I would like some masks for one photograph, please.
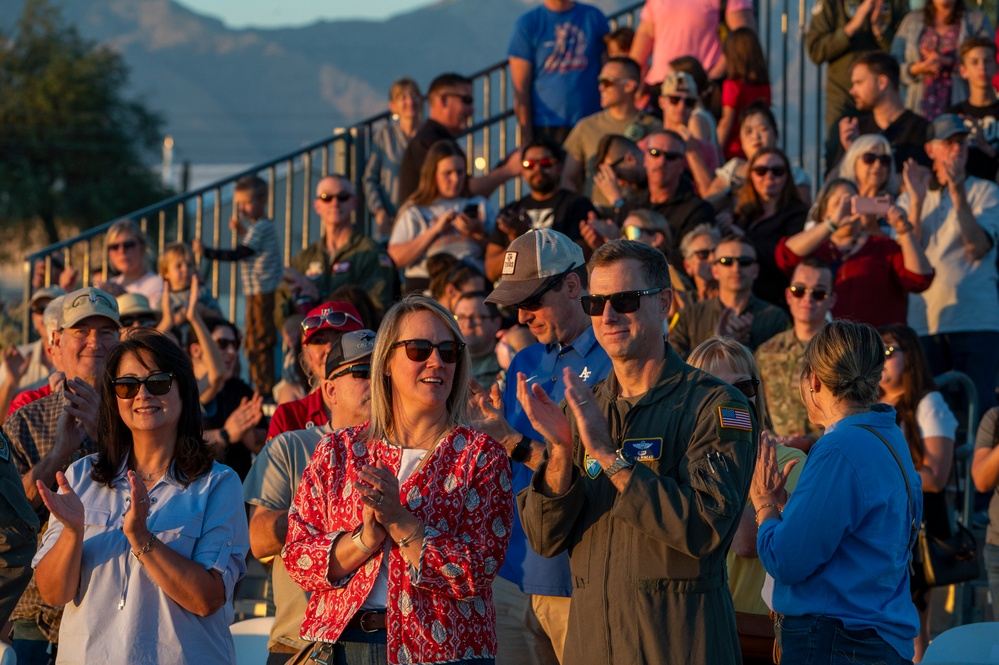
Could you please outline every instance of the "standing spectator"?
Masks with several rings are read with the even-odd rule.
[[[976,489],[980,492],[992,494],[988,510],[989,518],[983,555],[992,602],[993,616],[999,607],[999,407],[994,407],[987,412],[981,420],[977,433],[971,473]]]
[[[878,326],[905,322],[909,298],[907,294],[924,292],[934,280],[934,270],[915,234],[904,210],[893,206],[886,214],[896,240],[880,235],[870,235],[864,230],[859,216],[851,213],[851,202],[857,191],[850,181],[832,179],[819,196],[816,218],[823,220],[808,229],[781,240],[776,250],[776,264],[789,276],[804,257],[813,256],[836,267],[836,302],[832,309],[833,316]]]
[[[711,176],[721,163],[721,151],[716,133],[697,135],[702,129],[700,125],[694,125],[696,131],[691,130],[691,120],[695,110],[699,103],[698,87],[692,76],[684,72],[672,72],[666,76],[661,85],[658,102],[663,114],[663,128],[672,131],[685,138],[687,163],[696,183],[705,185],[710,182]]]
[[[891,52],[900,65],[901,82],[905,88],[905,107],[931,121],[954,105],[967,100],[969,93],[967,83],[958,73],[958,49],[968,37],[980,37],[994,39],[995,34],[986,14],[980,10],[966,8],[964,0],[927,0],[923,8],[908,13],[900,24],[892,42]]]
[[[963,121],[955,115],[945,114],[935,119],[926,149],[933,162],[933,174],[940,188],[929,188],[929,175],[911,167],[904,173],[907,191],[898,199],[898,205],[909,213],[916,239],[925,247],[928,261],[937,270],[933,284],[923,292],[909,296],[908,324],[921,336],[934,376],[954,368],[972,378],[978,392],[980,414],[995,405],[996,374],[999,369],[999,310],[996,306],[997,274],[997,244],[999,240],[999,185],[967,176],[965,169],[968,152],[965,140],[969,132]]]
[[[622,237],[654,247],[663,253],[668,258],[678,255],[668,223],[663,216],[652,210],[637,209],[630,212],[623,222],[621,230]],[[666,320],[667,328],[676,323],[679,310],[696,300],[696,295],[692,298],[693,287],[682,270],[670,263],[670,279],[674,297]]]
[[[486,238],[494,226],[495,212],[488,200],[471,194],[468,185],[466,155],[454,141],[446,140],[435,143],[428,152],[421,171],[419,187],[401,208],[388,245],[388,254],[405,275],[405,292],[422,291],[429,286],[429,274],[426,267],[427,256],[444,252],[468,261],[482,271]]]
[[[753,245],[759,258],[759,272],[754,287],[754,293],[761,299],[772,304],[783,305],[783,293],[788,284],[788,277],[779,268],[773,255],[781,238],[796,234],[803,229],[808,209],[799,197],[791,175],[790,163],[785,154],[776,148],[759,150],[749,162],[749,177],[739,192],[735,212],[735,225]]]
[[[663,339],[663,326],[671,295],[667,262],[661,251],[621,238],[596,249],[589,265],[591,294],[581,299],[614,369],[595,389],[565,368],[565,413],[537,386],[529,386],[525,376],[518,379],[518,394],[533,425],[549,443],[549,453],[537,468],[529,488],[518,495],[518,506],[529,541],[536,552],[549,556],[568,550],[576,587],[572,601],[564,659],[565,663],[681,663],[723,665],[741,662],[731,596],[727,588],[724,561],[742,514],[751,475],[756,426],[743,393],[684,363]],[[689,593],[693,579],[699,592]]]
[[[313,208],[319,216],[322,226],[320,238],[292,258],[283,283],[277,293],[277,318],[282,321],[294,312],[305,313],[317,304],[329,299],[333,291],[344,285],[355,284],[365,289],[381,312],[386,311],[398,295],[398,280],[393,260],[377,243],[357,230],[352,219],[357,205],[357,198],[350,180],[341,175],[330,175],[321,179],[317,185]]]
[[[160,303],[163,287],[163,279],[149,268],[149,255],[148,242],[145,235],[137,224],[128,218],[112,224],[105,235],[105,244],[108,256],[108,262],[112,275],[102,280],[94,280],[94,286],[115,296],[128,292],[142,294],[152,303]]]
[[[401,202],[399,195],[399,176],[404,153],[410,141],[415,135],[422,118],[424,99],[417,84],[411,78],[401,78],[391,85],[388,105],[391,116],[388,122],[381,126],[372,136],[368,161],[364,172],[363,183],[367,211],[375,217],[377,238],[386,238],[390,235],[393,222]]]
[[[710,109],[718,89],[714,82],[709,79],[701,63],[694,56],[686,55],[672,59],[669,63],[668,75],[675,72],[684,72],[692,77],[698,91],[698,103],[691,114],[688,126],[691,134],[701,139],[711,137],[719,152],[719,161],[721,161],[721,148],[717,141],[717,122]]]
[[[525,142],[540,137],[561,144],[579,120],[600,110],[600,97],[596,82],[602,62],[604,39],[609,29],[606,17],[597,7],[571,0],[544,0],[540,6],[527,12],[517,20],[508,48],[510,73],[515,92],[514,105]]]
[[[257,391],[269,398],[276,382],[275,347],[277,340],[277,330],[275,322],[275,294],[283,274],[283,268],[275,226],[266,216],[268,197],[268,184],[256,175],[246,175],[235,182],[233,197],[234,214],[229,223],[238,238],[236,247],[231,250],[214,249],[205,246],[198,237],[193,240],[192,245],[195,255],[214,260],[247,262],[241,271],[242,290],[246,300],[245,324],[246,332],[246,351],[252,381]]]
[[[827,169],[833,166],[832,157],[838,150],[838,137],[837,124],[841,118],[852,113],[855,108],[851,93],[851,74],[855,60],[863,54],[872,50],[888,51],[897,28],[909,8],[909,0],[841,0],[825,0],[816,4],[804,38],[810,59],[817,65],[827,63],[825,120],[829,138],[826,151]]]
[[[640,72],[637,63],[629,58],[610,58],[602,66],[598,80],[602,110],[580,120],[568,135],[563,146],[566,153],[562,176],[562,188],[587,195],[598,207],[611,204],[598,189],[593,187],[593,180],[597,170],[597,151],[601,138],[608,134],[618,134],[638,142],[654,131],[662,128],[659,120],[641,113],[636,106],[635,100],[640,84]]]
[[[756,251],[749,241],[739,236],[729,236],[722,239],[716,247],[712,272],[719,285],[718,296],[709,300],[697,302],[681,310],[678,322],[670,331],[669,342],[681,357],[685,358],[694,347],[712,336],[729,336],[754,351],[762,343],[788,327],[787,315],[775,305],[762,301],[753,294],[753,285],[759,271]]]
[[[486,294],[480,291],[463,293],[456,298],[453,308],[454,318],[466,342],[471,360],[471,378],[486,391],[495,383],[501,370],[496,354],[497,334],[501,327],[501,318],[496,305],[490,302],[485,302]]]
[[[959,73],[969,86],[969,98],[951,107],[948,112],[959,114],[972,131],[967,167],[968,175],[987,180],[995,180],[999,170],[999,103],[992,81],[997,74],[997,48],[995,40],[983,37],[970,37],[963,41],[959,50]]]
[[[747,158],[741,146],[737,121],[750,104],[757,102],[769,107],[771,103],[770,81],[767,62],[758,38],[754,31],[748,28],[740,28],[729,33],[722,44],[728,68],[726,79],[722,85],[722,114],[718,124],[717,135],[726,159],[737,157]]]
[[[807,452],[823,431],[809,421],[807,411],[797,388],[801,376],[802,360],[805,347],[826,322],[829,311],[836,304],[837,296],[834,292],[833,272],[829,265],[813,257],[807,257],[795,268],[785,297],[792,318],[792,328],[774,336],[759,346],[754,355],[758,364],[772,424],[771,432],[782,438],[782,444]]]
[[[168,293],[167,307],[161,307],[162,316],[170,318],[170,326],[182,324],[185,319],[183,313],[187,311],[190,302],[192,282],[196,280],[200,285],[196,293],[197,305],[202,317],[221,317],[222,315],[217,301],[212,295],[208,284],[197,279],[194,253],[188,245],[180,242],[166,244],[158,262],[159,273],[164,282],[164,292]],[[150,307],[155,303],[149,302]]]
[[[643,7],[630,54],[642,67],[644,81],[651,87],[657,87],[665,79],[669,61],[678,56],[693,55],[701,62],[712,80],[721,80],[725,77],[726,65],[719,37],[719,29],[724,24],[730,30],[754,26],[753,3],[749,0],[648,0]]]

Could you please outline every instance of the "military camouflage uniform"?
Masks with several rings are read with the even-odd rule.
[[[763,384],[767,407],[770,414],[774,433],[781,436],[804,435],[814,443],[823,433],[823,429],[809,423],[805,406],[801,400],[799,389],[799,381],[804,344],[798,340],[793,329],[776,335],[761,345],[757,350],[755,355]]]
[[[20,475],[10,458],[10,446],[0,431],[0,624],[5,624],[31,578],[32,570],[30,564],[36,550],[39,521],[25,494]]]

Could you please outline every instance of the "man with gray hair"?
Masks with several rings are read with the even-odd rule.
[[[712,274],[711,267],[714,262],[715,249],[720,241],[721,235],[716,226],[706,223],[701,223],[685,234],[680,242],[679,249],[683,259],[683,268],[694,283],[697,301],[707,300],[714,297],[718,294],[718,283]]]
[[[43,314],[43,318],[46,331],[45,348],[53,364],[53,371],[49,375],[46,382],[37,388],[25,390],[15,395],[6,414],[6,418],[10,417],[17,409],[36,400],[62,390],[65,379],[61,352],[59,348],[55,346],[55,335],[62,328],[61,319],[61,311],[65,296],[63,295],[52,300],[46,307]]]
[[[13,398],[19,391],[37,388],[46,383],[49,375],[55,370],[51,357],[47,351],[49,334],[52,329],[46,327],[44,313],[47,306],[56,298],[66,294],[65,290],[58,286],[42,287],[35,291],[30,299],[28,306],[30,310],[32,327],[39,339],[27,345],[13,346],[3,350],[0,360],[0,414],[5,413]]]

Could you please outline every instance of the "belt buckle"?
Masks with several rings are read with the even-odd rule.
[[[370,628],[370,629],[366,627],[366,621],[369,617],[373,618],[377,616],[378,612],[374,610],[367,610],[361,614],[358,620],[358,624],[363,632],[368,633],[373,633],[378,632],[379,629],[375,628]]]
[[[311,660],[318,665],[334,665],[334,661],[333,644],[324,642],[316,645],[310,656],[310,660]]]

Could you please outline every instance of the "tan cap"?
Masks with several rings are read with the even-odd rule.
[[[509,306],[522,302],[546,286],[550,279],[585,265],[582,249],[568,236],[550,229],[537,229],[526,232],[511,243],[504,256],[500,283],[484,301]]]
[[[84,319],[89,317],[98,316],[108,318],[120,327],[120,321],[118,307],[115,298],[105,291],[92,287],[86,287],[72,292],[66,296],[63,302],[62,317],[62,328],[71,328]]]
[[[664,79],[661,85],[660,92],[660,96],[680,96],[688,98],[697,98],[698,94],[698,88],[694,80],[691,75],[685,72],[673,72]]]
[[[146,315],[152,314],[153,311],[147,297],[141,294],[135,293],[126,293],[116,297],[119,313],[119,317]]]

